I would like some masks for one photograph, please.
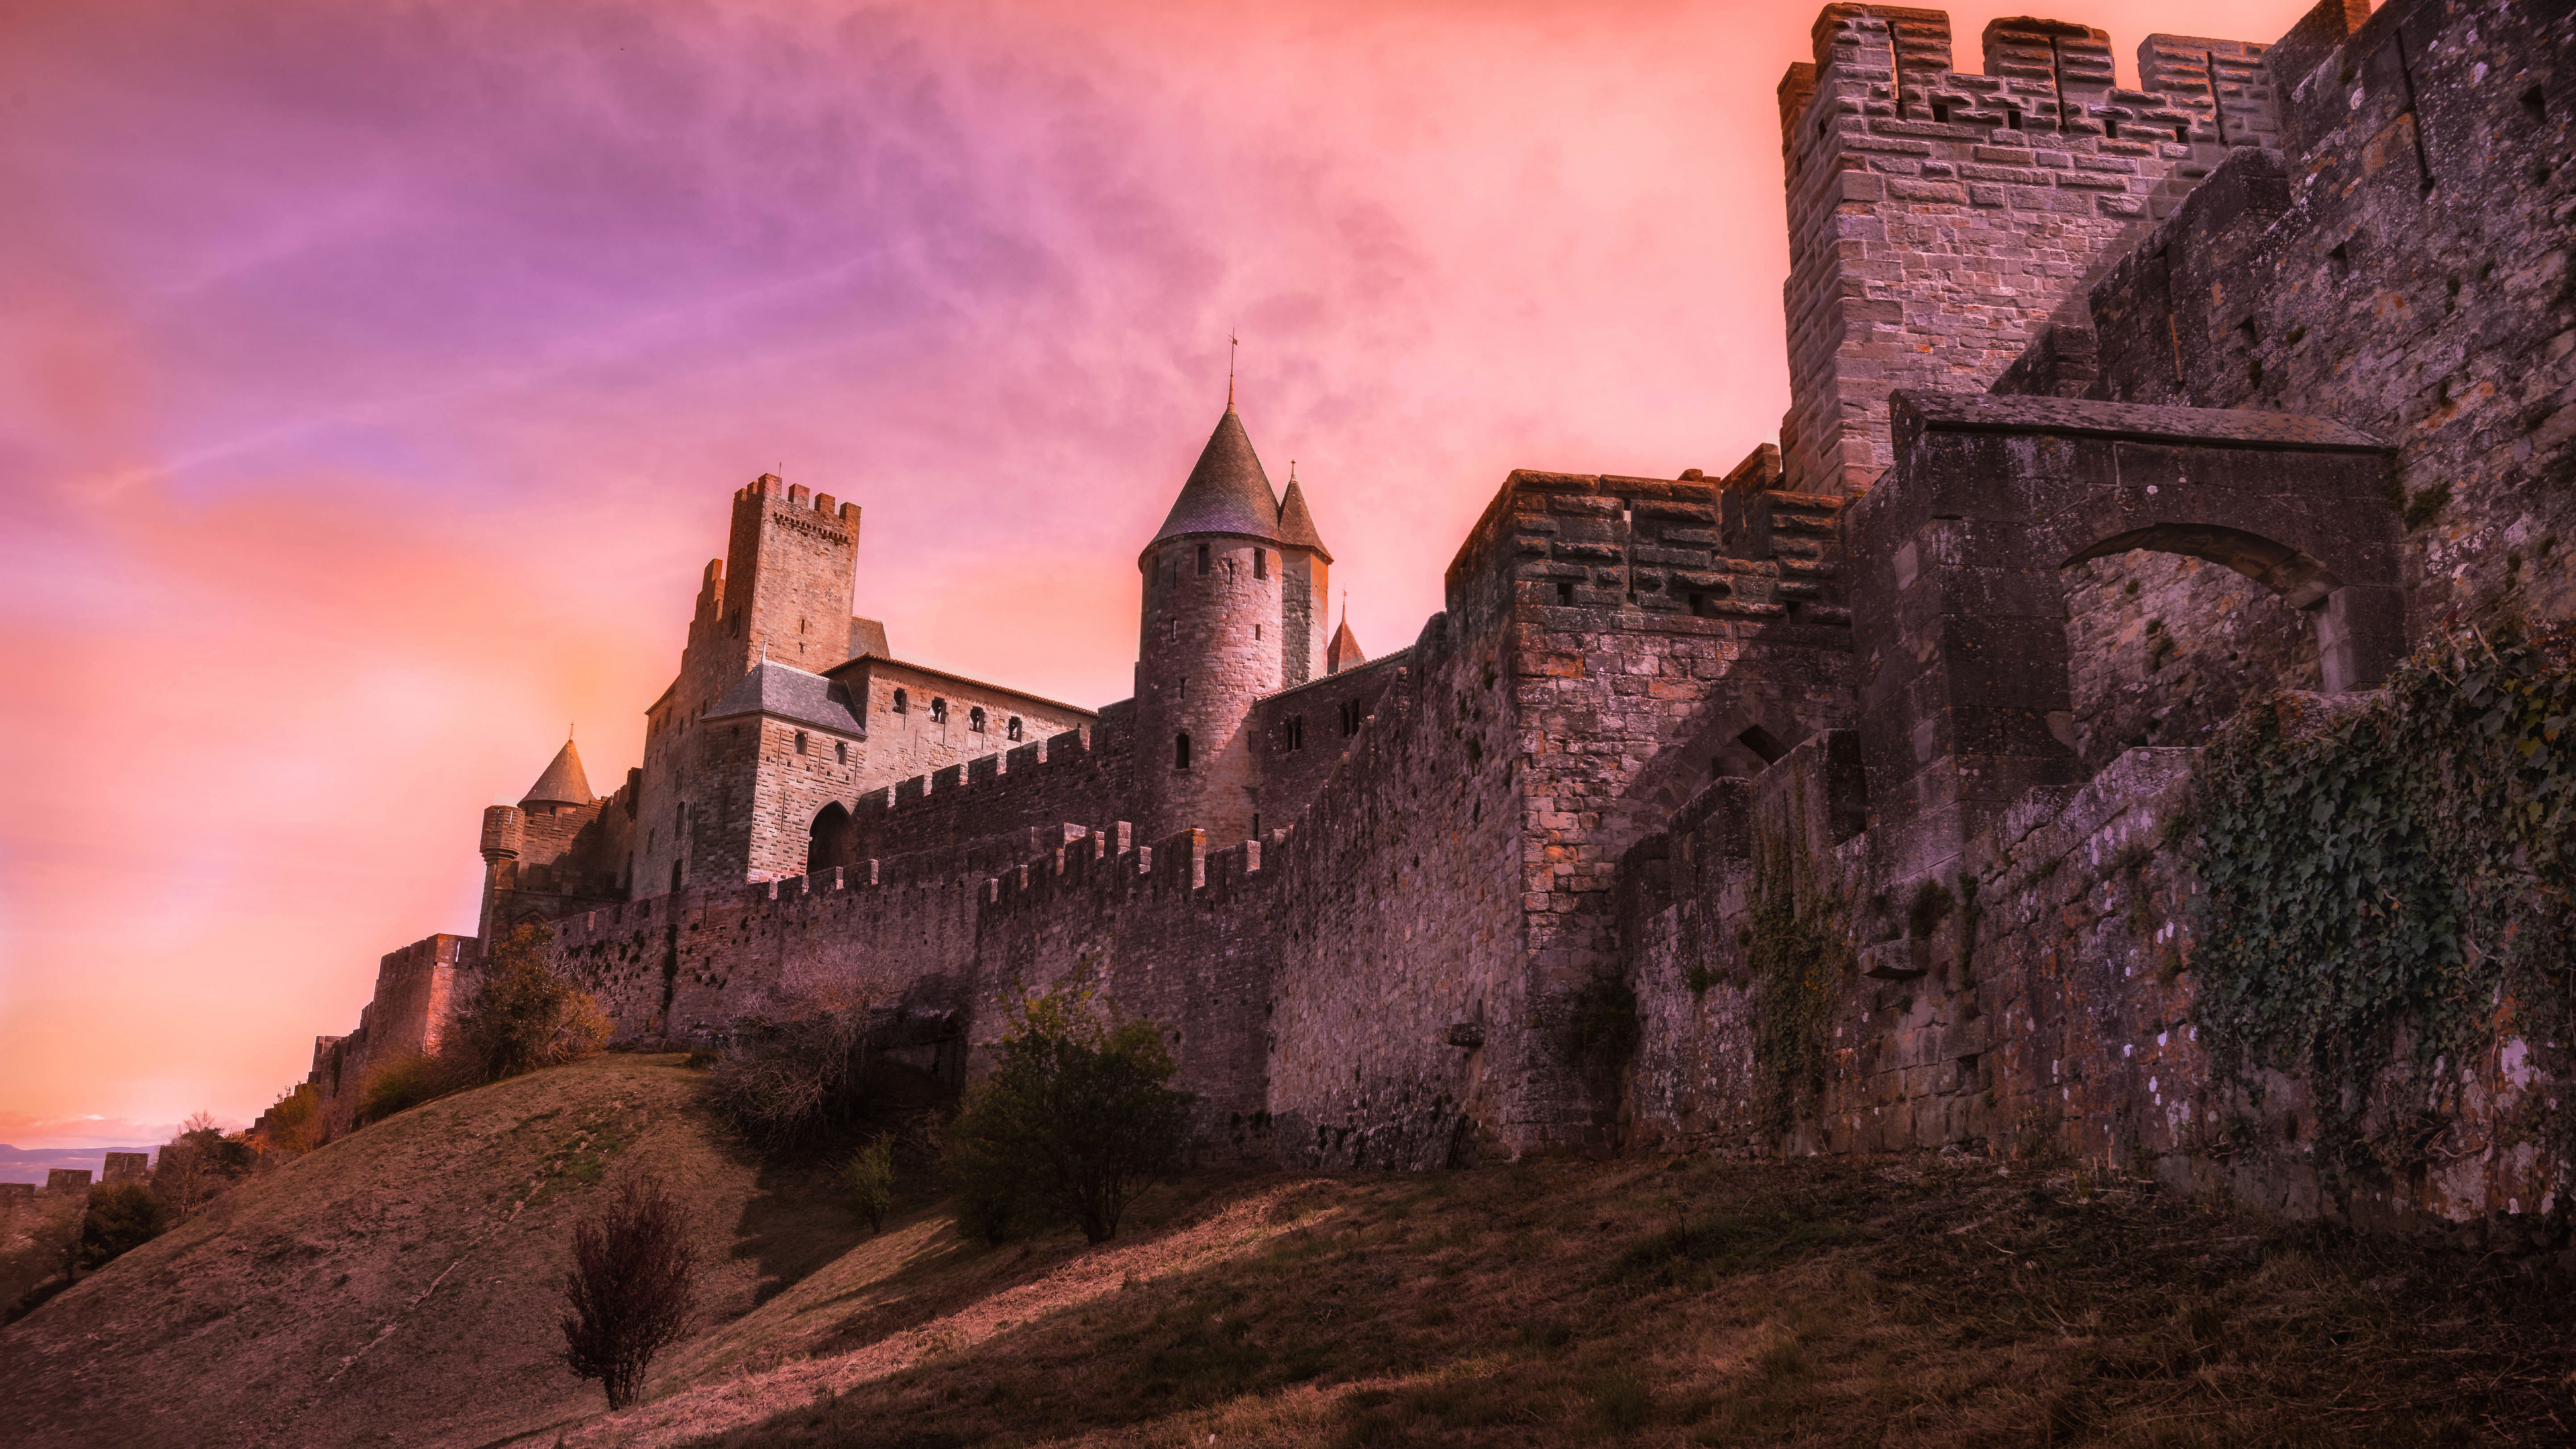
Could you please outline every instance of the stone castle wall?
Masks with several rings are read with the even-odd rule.
[[[2046,20],[1989,27],[1984,77],[1953,72],[1939,13],[1835,4],[1782,92],[1790,159],[1792,412],[1783,437],[1722,480],[1513,473],[1450,565],[1444,610],[1399,657],[1281,691],[1277,560],[1263,578],[1243,545],[1191,538],[1149,556],[1138,695],[1082,728],[917,775],[859,799],[845,856],[823,871],[608,904],[557,922],[557,961],[608,1003],[626,1039],[680,1040],[833,1001],[882,1007],[969,1069],[1029,992],[1073,985],[1168,1028],[1210,1148],[1323,1165],[1434,1166],[1468,1157],[1656,1143],[1743,1152],[1965,1148],[2060,1155],[2298,1213],[2464,1217],[2550,1210],[2567,1169],[2532,1144],[2556,1080],[2502,1013],[2462,1078],[2459,1139],[2489,1144],[2356,1200],[2315,1159],[2316,1110],[2288,1080],[2219,1080],[2195,1033],[2191,748],[2248,702],[2277,689],[2369,690],[2406,648],[2453,622],[2565,619],[2576,602],[2557,559],[2576,429],[2576,284],[2567,284],[2569,27],[2563,6],[2411,0],[2369,17],[2329,0],[2273,47],[2150,36],[2140,93],[2114,88],[2101,33]],[[784,842],[843,781],[771,751],[764,779],[812,778],[813,790],[758,807],[667,739],[693,727],[673,698],[657,705],[646,775]],[[740,569],[710,571],[691,659],[731,627]],[[343,1063],[405,997],[320,1054]]]

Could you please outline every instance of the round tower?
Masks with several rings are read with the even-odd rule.
[[[1247,724],[1255,700],[1283,687],[1283,569],[1277,500],[1231,401],[1161,527],[1139,557],[1144,597],[1136,685],[1137,822],[1149,842],[1192,827],[1204,829],[1212,847],[1248,838],[1253,831],[1259,760]]]

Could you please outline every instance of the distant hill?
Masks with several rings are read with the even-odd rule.
[[[44,1182],[49,1171],[55,1169],[85,1169],[91,1171],[94,1183],[102,1176],[104,1155],[109,1152],[136,1152],[157,1153],[159,1145],[62,1148],[20,1148],[0,1143],[0,1182]]]

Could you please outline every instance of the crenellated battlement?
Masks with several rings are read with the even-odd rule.
[[[2106,32],[2058,20],[1999,19],[1983,32],[1984,74],[1954,69],[1947,13],[1885,5],[1828,5],[1813,28],[1814,60],[1791,64],[1778,89],[1793,268],[1786,290],[1793,400],[1781,436],[1786,488],[1820,496],[1850,496],[1874,486],[1891,463],[1885,398],[1897,388],[1981,391],[2005,372],[2059,311],[2080,307],[2084,288],[2237,147],[2273,145],[2280,130],[2273,85],[2259,44],[2151,34],[2137,51],[2143,90],[2117,87]]]
[[[855,532],[862,512],[858,504],[840,502],[831,495],[814,493],[803,485],[786,485],[776,474],[764,474],[733,493],[737,505],[760,499],[781,503],[791,509],[812,512],[825,521],[845,525]]]

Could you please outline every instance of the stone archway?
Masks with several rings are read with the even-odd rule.
[[[808,874],[851,863],[855,847],[855,826],[848,809],[836,801],[823,806],[810,826],[806,870]]]
[[[1885,825],[1892,883],[1936,872],[2031,788],[2075,783],[2076,756],[2051,725],[2070,708],[2062,569],[2088,559],[2145,546],[2209,559],[2248,575],[2315,616],[2324,684],[2333,691],[2367,688],[2381,681],[2406,644],[2394,511],[2388,500],[2392,448],[2334,421],[2285,415],[2017,397],[1898,393],[1891,403],[1896,462],[1885,482],[1850,508],[1856,649],[1865,663],[1860,732],[1876,826]]]

